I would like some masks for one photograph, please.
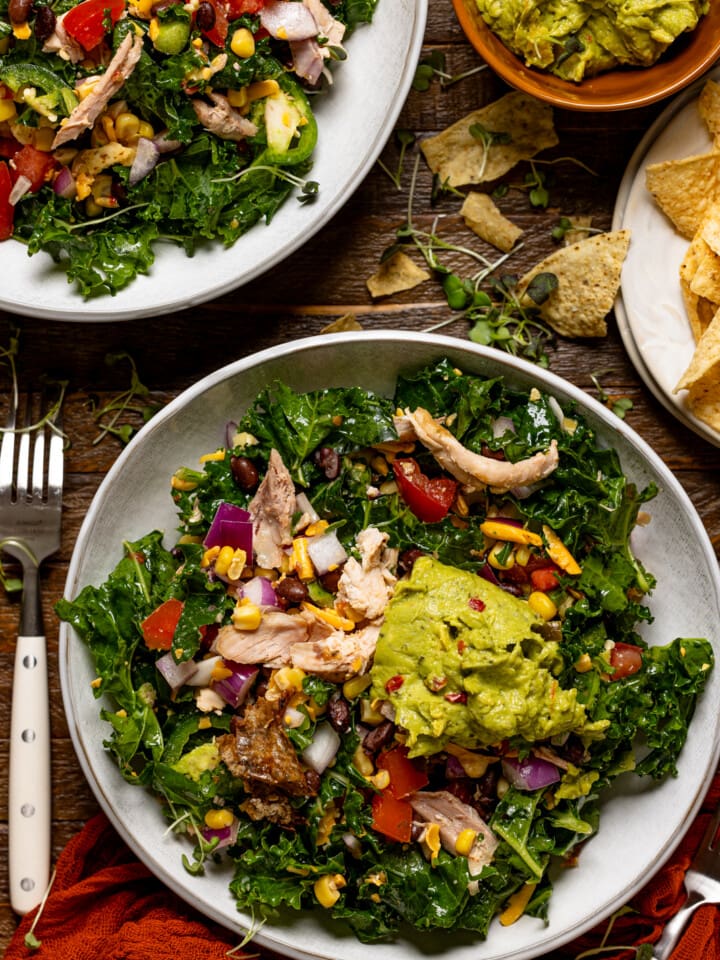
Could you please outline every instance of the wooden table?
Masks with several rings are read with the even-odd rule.
[[[21,376],[25,383],[47,370],[69,381],[64,424],[71,445],[67,453],[62,548],[43,568],[42,586],[50,655],[54,858],[98,807],[76,761],[64,715],[57,672],[57,623],[51,608],[62,593],[76,534],[100,481],[120,451],[122,445],[111,436],[94,445],[98,430],[92,404],[114,398],[130,384],[128,363],[106,364],[107,354],[125,352],[132,357],[155,402],[163,404],[200,377],[232,360],[272,345],[319,332],[339,316],[352,313],[364,328],[422,330],[451,319],[442,332],[466,339],[469,325],[448,310],[439,284],[432,280],[406,293],[373,303],[364,284],[406,216],[409,158],[400,192],[377,165],[335,219],[302,249],[263,278],[199,308],[159,318],[118,323],[57,323],[0,313],[0,345],[7,345],[12,328],[21,329]],[[554,247],[548,232],[560,215],[591,214],[594,226],[609,229],[619,180],[635,145],[663,105],[628,112],[592,115],[557,111],[555,119],[561,142],[549,156],[573,157],[592,168],[597,176],[568,161],[554,167],[557,178],[548,210],[533,210],[521,191],[507,199],[505,209],[527,232],[527,242],[513,262],[513,271],[526,270]],[[661,455],[690,496],[720,553],[720,450],[692,434],[666,411],[637,377],[611,317],[607,338],[585,341],[560,340],[550,355],[551,369],[597,397],[591,374],[598,374],[605,392],[633,400],[626,419]],[[427,92],[411,91],[397,125],[421,135],[434,133],[507,90],[487,68],[442,90],[436,81]],[[20,603],[0,591],[0,846],[7,848],[7,768],[12,664]],[[431,1],[424,53],[437,49],[446,55],[447,70],[454,76],[480,63],[462,34],[448,0]],[[421,163],[415,211],[416,222],[429,230],[436,215],[443,236],[458,243],[472,240],[460,218],[457,198],[430,207],[430,175]],[[17,923],[8,904],[6,856],[0,854],[0,946],[4,949]],[[9,380],[0,368],[0,413],[7,406]],[[397,147],[390,141],[382,156],[389,168],[396,166]]]

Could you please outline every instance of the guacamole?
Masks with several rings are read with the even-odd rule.
[[[547,70],[566,80],[578,81],[618,66],[651,66],[679,35],[695,28],[701,16],[709,10],[709,0],[610,0],[604,3],[579,0],[475,0],[481,17],[498,37],[529,66]]]
[[[425,556],[415,562],[410,578],[400,581],[388,606],[378,640],[372,672],[372,696],[391,700],[397,724],[407,732],[406,744],[412,757],[440,752],[449,741],[470,749],[487,746],[518,735],[532,742],[584,728],[586,711],[576,700],[576,689],[561,689],[555,677],[563,667],[558,642],[545,639],[537,629],[543,622],[524,601],[470,572],[450,567]]]

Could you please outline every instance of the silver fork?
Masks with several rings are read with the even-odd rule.
[[[39,585],[39,564],[60,547],[62,485],[63,481],[63,438],[56,413],[52,422],[43,422],[46,412],[43,394],[39,419],[32,422],[32,394],[28,395],[24,423],[17,427],[19,400],[17,386],[14,384],[7,427],[2,433],[0,448],[0,547],[23,566],[23,593],[14,667],[11,718],[9,780],[9,878],[11,905],[18,914],[25,914],[40,903],[48,883],[50,863],[50,737],[46,642],[43,629]]]
[[[678,942],[691,916],[698,907],[706,903],[713,904],[720,903],[720,813],[720,807],[713,815],[685,877],[684,881],[688,896],[684,905],[667,924],[660,938],[654,946],[654,960],[667,960]]]

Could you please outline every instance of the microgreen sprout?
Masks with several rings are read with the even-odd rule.
[[[469,128],[470,135],[481,143],[483,147],[483,154],[480,168],[477,174],[477,180],[480,181],[484,176],[488,160],[490,147],[496,144],[506,144],[512,141],[511,135],[505,131],[492,131],[487,129],[480,123],[472,123]]]
[[[621,419],[624,419],[627,412],[633,408],[633,401],[628,397],[623,396],[619,397],[614,397],[608,394],[599,382],[599,377],[605,374],[591,373],[590,377],[593,384],[598,392],[598,398],[607,408]]]
[[[401,182],[406,152],[415,142],[416,138],[412,132],[404,129],[396,129],[394,133],[394,139],[399,148],[399,154],[397,166],[394,172],[389,169],[382,160],[378,159],[377,164],[383,170],[393,183],[397,190],[401,190]]]
[[[468,336],[472,341],[480,344],[497,346],[509,353],[523,357],[545,367],[549,366],[546,345],[552,341],[552,332],[539,318],[536,309],[521,302],[516,292],[517,280],[513,275],[505,275],[499,278],[491,277],[488,282],[497,299],[477,299],[465,312],[466,317],[472,325]],[[542,274],[535,278],[537,282],[529,285],[525,293],[538,306],[557,284],[557,279],[551,274]]]
[[[481,63],[469,69],[454,75],[447,72],[444,53],[438,51],[433,51],[419,62],[412,84],[413,89],[420,92],[427,91],[435,77],[439,78],[441,88],[445,89],[487,68],[487,64]]]
[[[108,354],[105,359],[107,364],[111,366],[119,362],[126,361],[130,364],[131,382],[128,388],[101,407],[96,407],[96,398],[90,397],[90,404],[93,411],[93,418],[101,430],[92,442],[95,446],[109,435],[114,436],[123,443],[127,443],[137,432],[139,427],[133,423],[121,422],[121,418],[131,415],[141,418],[143,426],[157,412],[158,406],[145,402],[149,395],[149,390],[141,381],[133,358],[125,352]]]
[[[40,904],[34,918],[28,931],[24,937],[24,944],[28,949],[33,951],[39,949],[42,943],[35,934],[35,930],[42,914],[56,876],[56,871],[54,868]]]
[[[616,920],[624,914],[637,912],[627,905],[621,908],[612,915],[609,920],[599,946],[585,950],[575,956],[574,960],[586,960],[591,957],[597,957],[605,953],[611,953],[616,954],[620,952],[627,951],[634,954],[636,960],[652,960],[654,953],[652,944],[648,943],[637,945],[609,945],[608,941]]]
[[[235,182],[254,174],[263,172],[272,174],[278,179],[286,182],[296,187],[301,191],[297,198],[301,204],[311,203],[315,200],[319,192],[320,186],[318,182],[300,177],[286,170],[276,166],[259,164],[248,167],[229,177],[213,179],[213,183]]]

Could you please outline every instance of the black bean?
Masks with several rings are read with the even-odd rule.
[[[403,551],[398,558],[398,567],[401,574],[409,574],[411,571],[416,560],[421,556],[423,556],[423,551],[418,548],[410,548]]]
[[[241,456],[232,456],[230,462],[232,475],[237,485],[243,490],[247,492],[251,491],[257,486],[259,478],[259,474],[256,466],[249,458]]]
[[[338,588],[338,583],[344,567],[344,563],[333,570],[331,570],[319,577],[320,582],[324,589],[333,594],[337,592]]]
[[[32,8],[33,4],[32,0],[9,0],[8,9],[8,15],[12,24],[22,24],[28,21],[32,12]]]
[[[305,584],[298,578],[294,576],[287,576],[275,583],[274,587],[276,595],[290,604],[298,604],[307,599],[308,595],[308,590]]]
[[[351,728],[351,713],[349,703],[341,696],[338,694],[332,696],[328,703],[328,719],[332,727],[339,733],[348,733]]]
[[[328,447],[320,447],[314,454],[314,461],[323,472],[326,478],[330,480],[336,479],[340,472],[340,457],[335,449]]]
[[[395,726],[391,721],[385,720],[366,734],[362,742],[362,747],[365,753],[372,755],[391,742],[394,736]]]
[[[215,26],[216,14],[213,5],[208,0],[204,0],[199,5],[196,12],[196,26],[202,31],[209,31]]]
[[[41,42],[46,40],[55,32],[56,16],[52,8],[46,5],[41,5],[36,10],[34,29],[35,37]]]

